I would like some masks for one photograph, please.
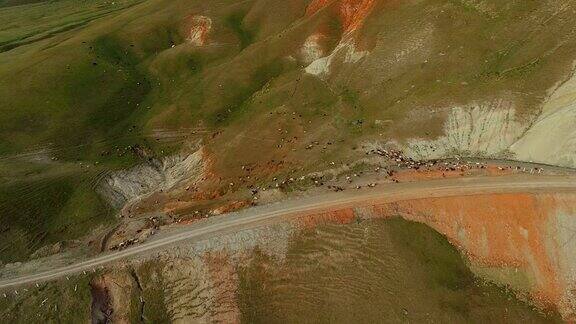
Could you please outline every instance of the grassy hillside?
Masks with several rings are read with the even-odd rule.
[[[101,224],[113,221],[113,211],[94,190],[95,186],[94,180],[98,174],[97,170],[86,171],[76,166],[51,167],[35,168],[29,165],[26,169],[26,176],[14,176],[0,185],[0,232],[3,238],[0,243],[0,254],[3,260],[21,260],[46,244],[51,244],[61,241],[75,239],[89,233]]]
[[[36,238],[35,247],[62,237],[76,237],[98,224],[111,222],[113,211],[103,213],[92,187],[77,183],[94,183],[103,172],[127,167],[141,161],[129,149],[136,145],[148,148],[158,156],[177,150],[180,142],[167,144],[153,138],[155,130],[208,129],[203,142],[213,158],[215,171],[225,185],[243,175],[241,165],[253,165],[255,172],[245,185],[272,177],[274,173],[304,172],[329,166],[331,162],[357,159],[353,147],[366,140],[403,140],[410,137],[433,138],[442,135],[446,112],[436,108],[506,99],[527,123],[534,119],[550,90],[569,75],[576,54],[576,25],[572,3],[532,1],[461,0],[389,1],[334,1],[323,7],[316,1],[248,0],[185,1],[147,0],[89,1],[60,0],[29,4],[4,0],[0,13],[0,63],[0,176],[10,184],[2,185],[2,209],[22,207],[1,219],[9,222],[0,234],[0,241],[24,242]],[[9,254],[0,253],[0,261],[19,259],[32,249],[29,243],[16,243]],[[306,66],[323,57],[328,63],[321,74],[308,73]],[[25,178],[31,162],[44,184]],[[30,197],[44,197],[51,208],[40,208]],[[14,226],[31,219],[38,219],[32,230]],[[78,162],[91,165],[93,171],[77,173]],[[52,178],[53,168],[63,168],[68,176]],[[41,152],[42,159],[21,156],[31,152]],[[313,141],[321,143],[316,150],[304,149]],[[67,206],[82,206],[81,212]]]

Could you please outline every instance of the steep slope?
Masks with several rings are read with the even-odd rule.
[[[511,150],[515,153],[515,157],[522,160],[533,161],[550,164],[572,167],[576,167],[576,130],[574,126],[576,122],[576,76],[570,79],[554,91],[543,107],[542,112],[538,118],[528,130],[525,135],[512,145]]]

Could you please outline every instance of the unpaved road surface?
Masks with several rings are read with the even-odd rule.
[[[572,192],[576,191],[576,177],[559,176],[523,175],[521,176],[508,176],[446,179],[394,184],[384,184],[374,188],[332,193],[311,197],[291,199],[278,203],[248,209],[238,212],[213,217],[190,225],[164,230],[147,242],[121,251],[106,253],[93,258],[50,270],[7,279],[0,281],[0,289],[60,278],[84,271],[88,271],[111,262],[144,255],[178,244],[204,240],[210,237],[262,226],[288,219],[293,216],[340,209],[346,207],[360,207],[367,204],[381,203],[431,197],[439,197],[469,195],[489,193],[528,192],[556,192],[561,191]]]

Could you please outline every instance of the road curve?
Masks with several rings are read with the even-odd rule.
[[[576,192],[576,178],[564,176],[510,176],[466,178],[434,180],[395,184],[386,184],[370,189],[356,190],[288,200],[278,203],[246,209],[240,212],[221,215],[186,226],[160,233],[154,238],[142,244],[120,251],[105,253],[93,258],[69,265],[41,272],[0,280],[0,289],[6,289],[22,285],[52,280],[84,271],[88,271],[108,263],[156,251],[186,241],[199,241],[217,235],[261,226],[290,218],[291,216],[321,212],[366,204],[379,203],[430,197],[439,197],[493,193],[518,192],[554,192],[559,191]]]

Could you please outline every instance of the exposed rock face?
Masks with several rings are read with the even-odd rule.
[[[504,151],[521,136],[526,127],[516,119],[515,112],[511,102],[504,100],[497,100],[493,102],[472,104],[467,107],[454,107],[449,110],[447,119],[444,125],[444,135],[432,140],[410,139],[404,147],[405,153],[412,157],[421,159],[447,157],[459,153],[464,155],[479,156],[496,156]]]
[[[304,63],[310,64],[314,61],[319,59],[325,55],[324,50],[322,47],[321,42],[324,35],[320,34],[319,32],[308,37],[304,43],[300,51],[300,54]]]
[[[576,167],[576,76],[571,76],[573,77],[555,91],[544,105],[542,113],[533,125],[522,138],[512,145],[511,149],[516,155],[517,159],[558,165],[572,167]]]
[[[473,103],[465,107],[456,107],[450,108],[447,119],[444,123],[444,135],[434,139],[409,139],[402,147],[406,154],[414,158],[425,159],[445,157],[450,157],[456,154],[471,156],[478,156],[501,157],[506,154],[518,160],[549,164],[568,167],[576,167],[576,98],[576,76],[572,76],[569,80],[553,91],[549,99],[544,102],[541,112],[532,123],[518,120],[513,102],[503,99],[482,103]]]
[[[329,74],[331,65],[337,60],[344,63],[355,63],[364,57],[368,53],[365,51],[357,51],[356,47],[352,40],[347,40],[338,44],[337,46],[328,56],[319,58],[308,65],[305,69],[307,73],[319,76],[324,76]]]
[[[195,46],[205,46],[208,42],[208,35],[211,29],[212,25],[212,21],[209,17],[203,16],[195,16],[190,19],[190,23],[189,32],[187,39],[189,43]]]
[[[200,149],[191,154],[184,154],[182,153],[167,157],[161,160],[152,160],[145,164],[137,166],[131,169],[114,172],[104,179],[102,184],[98,189],[101,194],[115,207],[121,207],[128,202],[159,190],[168,190],[185,181],[196,181],[200,179],[204,171],[203,156],[203,150]]]
[[[305,69],[307,73],[319,76],[326,76],[330,71],[330,67],[336,60],[345,63],[355,63],[368,54],[368,52],[357,50],[354,38],[354,32],[361,28],[365,20],[372,10],[375,4],[375,0],[344,0],[333,2],[322,0],[316,0],[309,5],[306,11],[306,16],[311,16],[323,10],[332,10],[342,25],[341,40],[328,56],[318,57],[309,64]],[[310,51],[311,48],[319,48],[318,41],[322,34],[319,32],[307,38],[302,50],[308,53],[313,52],[317,57],[321,51],[319,50]],[[313,58],[313,55],[308,56]]]
[[[306,16],[311,16],[322,10],[333,10],[342,25],[343,34],[346,36],[360,28],[374,7],[376,0],[341,0],[337,1],[315,0],[311,2],[306,10]]]
[[[481,14],[462,19],[442,18],[452,5],[444,4],[442,8],[433,5],[429,7],[422,1],[392,5],[393,1],[317,1],[310,2],[304,17],[316,24],[309,37],[304,42],[299,52],[308,54],[306,62],[305,72],[323,79],[333,90],[343,87],[358,95],[349,106],[375,109],[375,115],[380,114],[391,123],[381,126],[381,136],[388,136],[391,141],[401,141],[405,152],[416,158],[454,157],[455,155],[503,157],[572,167],[576,166],[576,132],[573,126],[576,122],[576,82],[573,78],[559,87],[574,67],[573,58],[566,55],[563,68],[548,69],[553,65],[542,64],[539,76],[521,84],[515,73],[544,61],[549,54],[543,51],[512,51],[507,49],[508,37],[505,32],[510,26],[502,26],[502,44],[498,46],[495,36],[486,39],[476,38],[478,33],[464,33],[455,41],[456,30],[466,30],[465,26],[446,28],[445,23],[454,24],[480,19],[493,27],[497,19],[518,10],[502,7],[491,1],[458,1],[459,4]],[[478,69],[469,74],[462,69],[455,74],[447,73],[466,56],[467,49],[475,48],[477,42],[488,41],[481,48],[491,48],[488,53],[508,53],[510,57],[506,63],[493,61],[485,52],[474,54],[460,64],[476,62]],[[392,25],[385,22],[396,9],[419,6],[430,15],[426,20],[408,13]],[[340,23],[340,34],[328,34],[325,22],[317,18],[328,16]],[[542,7],[536,10],[541,13],[552,11],[559,15],[569,13],[572,5],[562,5],[557,8]],[[421,123],[430,126],[431,132],[413,121],[421,114],[429,114],[430,107],[443,107],[428,115],[428,119]],[[318,34],[337,40],[331,46],[323,46]],[[558,46],[565,46],[572,38],[566,35],[557,37]],[[425,93],[433,93],[436,89],[449,89],[421,101]],[[534,28],[534,33],[542,33],[542,39],[551,39],[543,29]],[[515,30],[532,30],[533,24],[522,26],[518,25]],[[396,85],[397,89],[387,92],[386,88]],[[564,32],[574,27],[557,27]],[[484,77],[489,75],[495,78],[487,82]],[[395,83],[395,79],[403,79],[407,82]],[[427,75],[427,71],[434,71],[434,75]],[[556,21],[555,17],[544,21]],[[401,112],[406,114],[397,118]]]

